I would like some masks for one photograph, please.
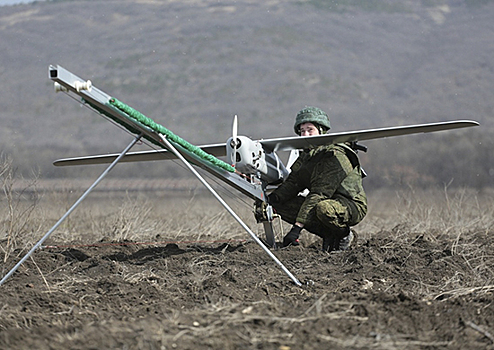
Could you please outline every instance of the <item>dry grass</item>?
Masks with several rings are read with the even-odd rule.
[[[99,240],[124,241],[169,240],[238,239],[248,237],[239,226],[208,193],[195,189],[188,193],[169,191],[129,193],[94,191],[53,235],[52,241],[58,242]],[[494,196],[491,190],[478,191],[467,189],[441,189],[423,190],[410,188],[405,190],[380,190],[369,193],[369,212],[366,218],[355,228],[361,239],[368,239],[379,232],[392,232],[392,240],[397,244],[413,242],[418,232],[430,241],[445,240],[449,242],[452,255],[474,256],[479,257],[475,236],[486,235],[494,230],[494,208],[491,204]],[[63,184],[59,191],[45,193],[41,198],[36,192],[36,179],[26,183],[23,190],[14,192],[12,185],[16,180],[7,162],[1,170],[4,194],[0,203],[6,216],[2,222],[2,242],[0,246],[5,253],[16,248],[21,244],[28,245],[48,230],[82,194],[82,190],[71,189],[70,183]],[[262,236],[263,232],[261,225],[256,225],[252,213],[253,208],[248,201],[238,200],[239,196],[224,191],[227,201],[246,223]],[[275,226],[279,240],[288,229],[289,225],[277,220]],[[302,241],[305,247],[317,242],[318,238],[305,233]]]
[[[444,189],[432,189],[422,190],[418,189],[392,190],[381,190],[371,193],[369,200],[369,214],[359,227],[364,232],[375,232],[381,230],[390,230],[399,234],[409,232],[425,232],[430,239],[436,239],[441,236],[455,237],[456,243],[464,232],[487,232],[494,228],[494,208],[491,204],[494,197],[492,190],[479,191],[461,188],[448,190]]]
[[[0,202],[0,248],[3,253],[3,262],[5,263],[10,256],[16,250],[20,248],[24,248],[32,242],[29,238],[32,234],[40,229],[39,223],[42,219],[36,216],[37,205],[40,199],[36,189],[36,185],[38,177],[36,174],[29,180],[23,181],[22,177],[18,176],[11,157],[0,155],[0,185],[2,192],[2,196]],[[15,185],[22,180],[24,185],[20,187]]]

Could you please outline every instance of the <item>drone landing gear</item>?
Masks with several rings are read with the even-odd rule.
[[[275,238],[272,222],[266,221],[264,221],[263,224],[264,229],[266,238],[266,242],[268,246],[275,249],[277,248]]]
[[[266,238],[265,243],[268,247],[275,249],[277,248],[274,229],[273,225],[275,218],[281,219],[279,215],[274,213],[273,207],[269,204],[260,200],[256,200],[255,204],[255,208],[254,212],[257,223],[262,223],[264,228]],[[282,230],[281,220],[280,222],[280,227]]]

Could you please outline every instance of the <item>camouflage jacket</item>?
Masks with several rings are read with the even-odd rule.
[[[310,210],[314,208],[316,204],[323,200],[330,199],[338,199],[348,205],[359,222],[367,213],[367,199],[362,184],[362,172],[358,157],[354,151],[344,143],[325,146],[321,146],[303,151],[292,166],[290,175],[273,193],[279,204],[296,196],[306,189],[310,191],[298,213],[297,221],[305,224]]]

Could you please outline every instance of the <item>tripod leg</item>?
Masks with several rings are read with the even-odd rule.
[[[113,168],[137,142],[141,137],[143,135],[138,135],[125,149],[110,165],[100,176],[84,193],[73,205],[62,217],[45,235],[9,272],[0,282],[0,286],[30,257],[35,250],[39,248],[42,244],[54,231],[72,212],[86,197]]]

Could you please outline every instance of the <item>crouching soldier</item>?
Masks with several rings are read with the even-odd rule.
[[[282,219],[294,225],[283,240],[283,247],[298,245],[300,232],[304,229],[322,238],[323,242],[322,249],[327,252],[348,249],[354,240],[354,232],[349,228],[360,222],[365,216],[367,212],[367,200],[362,184],[363,172],[356,152],[347,144],[340,143],[331,145],[325,145],[304,149],[291,168],[291,172],[286,181],[269,195],[269,202]],[[308,107],[297,113],[294,129],[299,136],[312,136],[324,134],[330,129],[330,123],[328,115],[319,108]],[[300,195],[306,189],[310,192],[306,196]]]

